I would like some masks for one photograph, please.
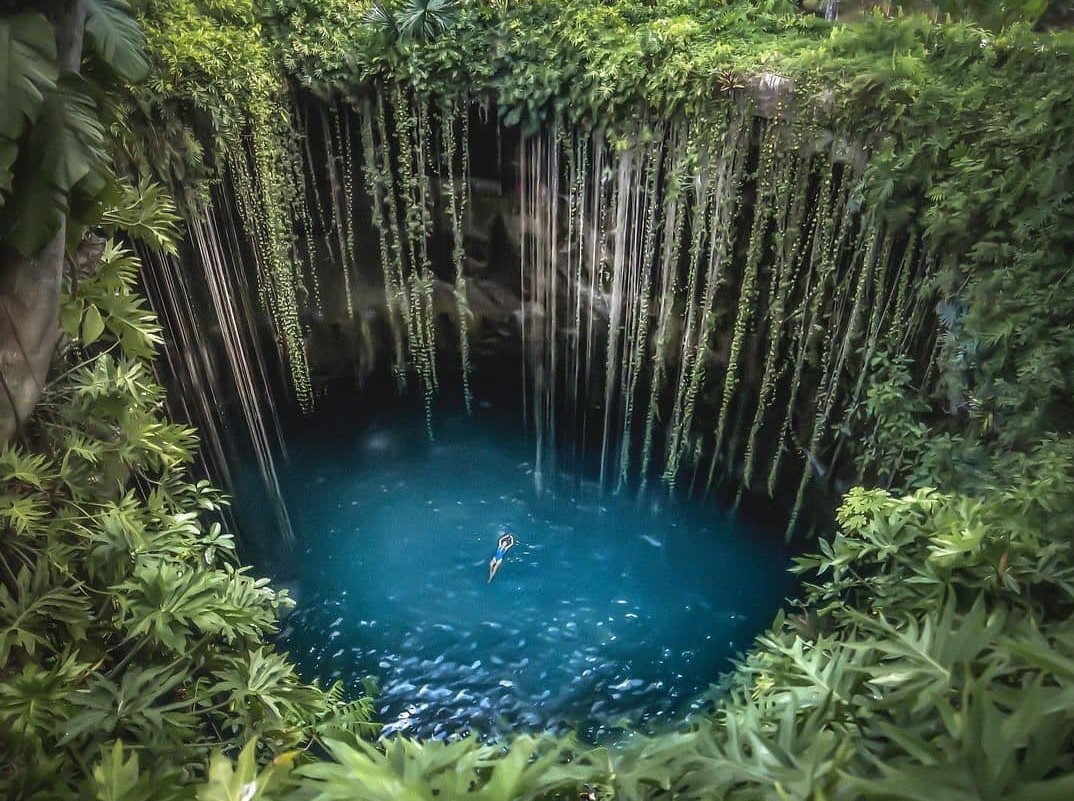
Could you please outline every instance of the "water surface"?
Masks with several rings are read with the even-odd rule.
[[[281,624],[280,647],[290,652],[306,678],[341,681],[357,690],[365,676],[376,677],[378,710],[387,730],[441,738],[472,730],[491,735],[511,730],[572,729],[597,739],[621,724],[649,728],[685,714],[773,616],[792,587],[787,554],[777,536],[705,503],[672,502],[659,490],[640,500],[635,493],[601,493],[593,482],[562,474],[535,488],[532,447],[521,428],[485,412],[438,421],[437,442],[426,441],[419,416],[399,414],[349,426],[345,420],[292,438],[292,459],[282,478],[298,540],[293,556],[262,567],[293,593],[298,606]],[[494,581],[488,584],[488,561],[504,531],[518,539]]]

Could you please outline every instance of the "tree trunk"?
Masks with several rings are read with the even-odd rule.
[[[10,249],[4,249],[0,261],[0,444],[6,443],[29,416],[43,391],[52,357],[61,333],[58,321],[60,294],[62,288],[66,234],[66,218],[61,218],[60,228],[53,239],[33,258],[25,258]],[[68,0],[57,5],[51,15],[56,37],[58,65],[62,71],[79,73],[82,54],[85,10],[81,0]]]

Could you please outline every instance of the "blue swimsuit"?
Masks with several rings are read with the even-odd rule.
[[[506,553],[506,549],[500,547],[496,552],[494,559],[501,560],[503,559]]]

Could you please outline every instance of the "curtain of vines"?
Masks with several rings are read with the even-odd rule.
[[[446,294],[456,321],[464,400],[469,410],[471,404],[469,344],[466,324],[469,314],[466,291],[464,229],[469,193],[469,102],[464,98],[430,101],[396,81],[351,104],[319,108],[329,197],[321,197],[314,152],[307,146],[305,183],[325,236],[324,252],[342,275],[348,321],[356,324],[357,293],[375,280],[383,284],[385,315],[390,329],[392,370],[400,392],[414,378],[424,399],[428,433],[432,435],[432,402],[439,388],[438,363],[438,311],[444,310]],[[378,243],[376,253],[358,253],[356,229],[367,220],[358,219],[356,177],[359,169]],[[439,283],[434,271],[430,242],[443,218],[449,238],[453,284]]]
[[[790,526],[795,526],[812,482],[859,447],[849,438],[874,356],[914,357],[923,371],[933,348],[933,335],[918,326],[932,263],[912,231],[888,231],[861,203],[862,169],[868,157],[808,118],[758,117],[747,102],[670,126],[649,120],[638,128],[635,145],[610,146],[599,131],[553,129],[524,141],[521,152],[523,239],[524,332],[530,370],[526,403],[545,452],[538,462],[553,463],[557,446],[564,450],[600,430],[602,481],[614,474],[620,487],[632,476],[645,480],[656,459],[664,484],[702,491],[727,486],[739,500],[745,490],[793,498]],[[565,422],[557,432],[547,408],[561,405]],[[912,272],[917,300],[908,303],[907,286]]]

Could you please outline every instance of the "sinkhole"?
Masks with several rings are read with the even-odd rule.
[[[712,500],[670,499],[664,489],[601,491],[591,470],[562,471],[535,482],[533,442],[517,419],[484,402],[472,414],[438,415],[435,441],[428,440],[421,414],[410,410],[381,411],[356,420],[346,413],[320,414],[292,433],[290,461],[279,476],[297,539],[289,555],[261,559],[258,567],[290,591],[297,605],[281,620],[278,646],[292,656],[306,680],[341,681],[356,696],[371,676],[383,730],[425,738],[446,738],[471,732],[493,737],[520,731],[575,731],[592,742],[615,736],[621,727],[654,731],[704,706],[712,686],[770,620],[794,587],[780,528],[720,509]],[[492,583],[488,582],[488,563],[505,531],[517,539]]]

